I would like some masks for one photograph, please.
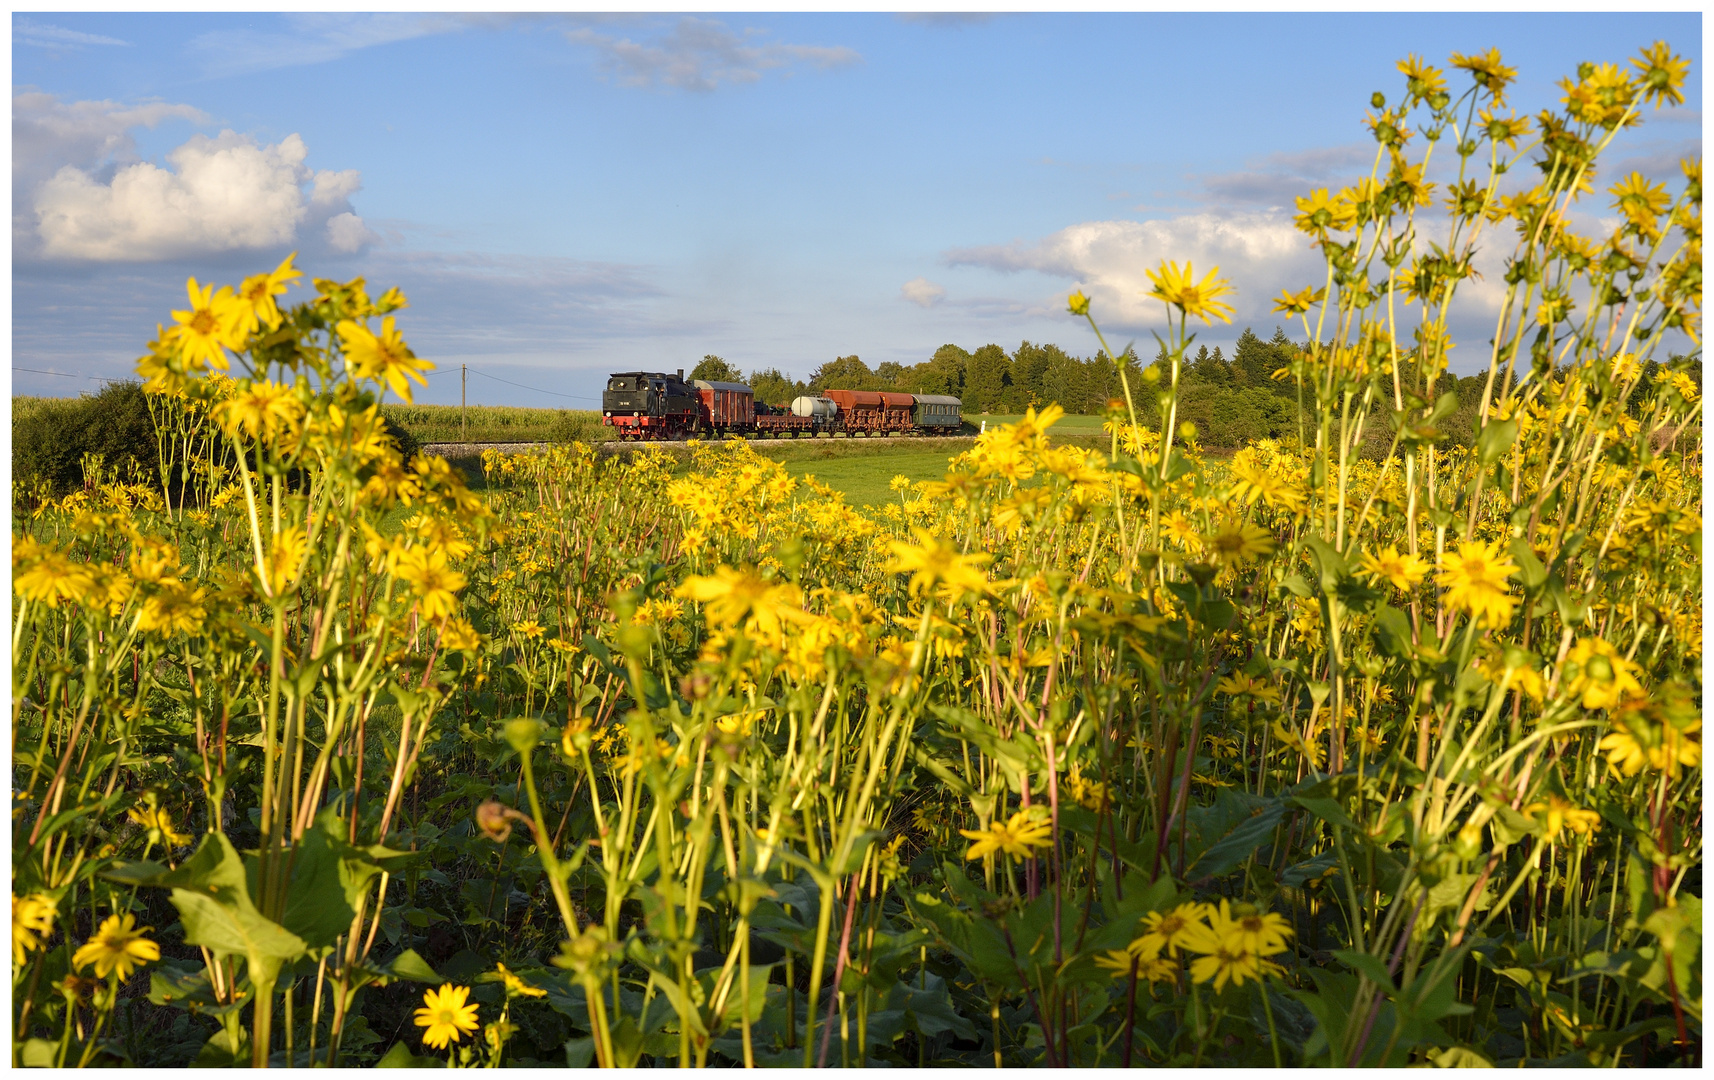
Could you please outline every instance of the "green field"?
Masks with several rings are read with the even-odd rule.
[[[797,456],[767,455],[781,460],[793,476],[813,475],[817,480],[843,493],[850,505],[880,505],[898,497],[888,486],[895,475],[903,475],[914,481],[941,479],[945,474],[949,459],[970,445],[967,440],[959,440],[956,447],[923,447],[919,444],[895,447],[879,452]]]
[[[600,417],[597,411],[494,406],[469,406],[461,428],[461,408],[455,405],[383,405],[384,415],[408,431],[421,443],[458,442],[532,442],[563,441],[583,437],[598,426]]]

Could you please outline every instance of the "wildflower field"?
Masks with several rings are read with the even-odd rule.
[[[1170,318],[1168,356],[1111,406],[1098,448],[1049,441],[1057,406],[990,428],[936,480],[897,479],[888,502],[864,509],[741,443],[694,446],[688,474],[659,452],[602,457],[581,443],[485,460],[482,492],[439,458],[403,459],[383,430],[382,400],[409,399],[427,367],[403,342],[405,297],[321,279],[299,294],[293,260],[234,289],[197,284],[139,363],[161,435],[159,487],[90,469],[84,489],[62,499],[22,486],[13,500],[13,1063],[27,1065],[1154,1065],[1699,1065],[1701,1041],[1701,666],[1700,159],[1670,181],[1595,176],[1613,134],[1679,95],[1688,65],[1658,43],[1627,64],[1590,64],[1564,80],[1561,109],[1516,117],[1498,52],[1403,63],[1399,97],[1373,100],[1374,172],[1346,189],[1299,199],[1298,226],[1326,257],[1326,277],[1278,300],[1309,342],[1279,374],[1304,401],[1302,431],[1213,460],[1173,411],[1191,323],[1225,317],[1226,282],[1168,261],[1150,276]],[[1448,321],[1478,248],[1506,253],[1493,346],[1477,346],[1488,381],[1473,447],[1446,442]],[[1586,209],[1620,223],[1610,236],[1579,236],[1571,219]],[[1105,345],[1086,297],[1069,304]],[[1145,399],[1166,422],[1137,423]]]

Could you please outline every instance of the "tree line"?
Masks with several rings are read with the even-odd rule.
[[[1009,354],[1000,345],[988,344],[971,351],[953,344],[943,345],[927,360],[912,366],[887,361],[872,369],[856,355],[839,357],[816,368],[806,380],[792,378],[775,367],[744,374],[728,361],[710,354],[691,372],[691,378],[749,383],[760,402],[783,406],[798,396],[834,389],[882,390],[958,397],[966,416],[1021,414],[1027,407],[1057,403],[1069,413],[1099,415],[1125,394],[1118,374],[1123,363],[1140,420],[1159,428],[1156,392],[1171,377],[1164,351],[1146,366],[1131,346],[1115,362],[1102,352],[1088,358],[1073,356],[1056,345],[1023,342]],[[1238,447],[1259,438],[1288,438],[1300,434],[1296,380],[1272,378],[1308,345],[1291,341],[1280,327],[1266,341],[1246,327],[1228,358],[1219,347],[1199,346],[1181,370],[1177,419],[1194,423],[1203,446]],[[1460,377],[1449,372],[1439,378],[1435,394],[1455,393],[1459,407],[1441,426],[1451,443],[1468,446],[1473,437],[1486,374]],[[1391,442],[1390,402],[1382,402],[1367,431],[1362,452],[1375,456],[1383,455]],[[1662,366],[1651,362],[1645,374],[1645,392]],[[1158,367],[1158,379],[1151,384],[1144,374],[1147,366]],[[1418,384],[1413,371],[1405,371],[1406,384]],[[1694,377],[1700,385],[1700,360],[1696,360]],[[1667,366],[1679,366],[1683,360],[1675,355]]]
[[[719,356],[709,355],[691,372],[691,378],[749,383],[759,400],[774,405],[787,405],[794,397],[836,389],[884,390],[961,398],[965,415],[1022,413],[1027,407],[1057,403],[1069,413],[1097,415],[1125,396],[1119,369],[1124,366],[1140,416],[1158,424],[1153,394],[1142,376],[1147,365],[1131,346],[1116,361],[1103,352],[1080,358],[1053,344],[1024,342],[1010,352],[992,342],[970,351],[953,343],[940,346],[929,359],[912,366],[887,361],[872,369],[857,355],[842,356],[822,364],[805,379],[794,379],[773,367],[747,374]],[[1296,423],[1295,388],[1271,379],[1272,373],[1287,363],[1295,346],[1279,328],[1271,340],[1263,340],[1246,327],[1229,359],[1219,347],[1202,346],[1181,371],[1180,419],[1194,421],[1210,445],[1240,445],[1249,439],[1285,435]],[[1164,353],[1152,361],[1166,374]]]

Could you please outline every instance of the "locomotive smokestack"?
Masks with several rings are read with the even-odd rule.
[[[680,368],[681,369],[677,369],[677,376],[680,381],[683,381],[684,369]]]

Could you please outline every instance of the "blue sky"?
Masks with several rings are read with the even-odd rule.
[[[441,365],[420,401],[457,402],[459,364],[558,396],[472,376],[473,401],[589,408],[608,370],[689,368],[706,353],[801,376],[838,355],[916,364],[940,346],[1051,341],[1081,356],[1095,351],[1086,326],[1064,314],[1064,295],[1082,286],[1111,334],[1148,341],[1160,312],[1142,301],[1143,271],[1167,257],[1221,264],[1240,289],[1235,320],[1201,335],[1227,347],[1245,325],[1272,334],[1271,297],[1318,280],[1316,253],[1288,226],[1291,197],[1366,174],[1375,148],[1361,124],[1372,91],[1401,95],[1396,59],[1499,47],[1521,78],[1510,98],[1521,113],[1555,102],[1554,82],[1583,60],[1622,61],[1659,38],[1693,61],[1686,103],[1622,135],[1602,173],[1609,179],[1635,168],[1674,181],[1678,157],[1701,150],[1700,14],[1514,15],[668,15],[575,16],[50,14],[13,15],[13,391],[71,394],[97,383],[15,370],[30,367],[87,377],[120,377],[182,296],[185,276],[231,283],[296,249],[308,274],[401,286],[413,303],[400,322],[416,350]],[[1478,290],[1454,362],[1474,362],[1485,318]],[[1609,211],[1586,198],[1591,223]]]

